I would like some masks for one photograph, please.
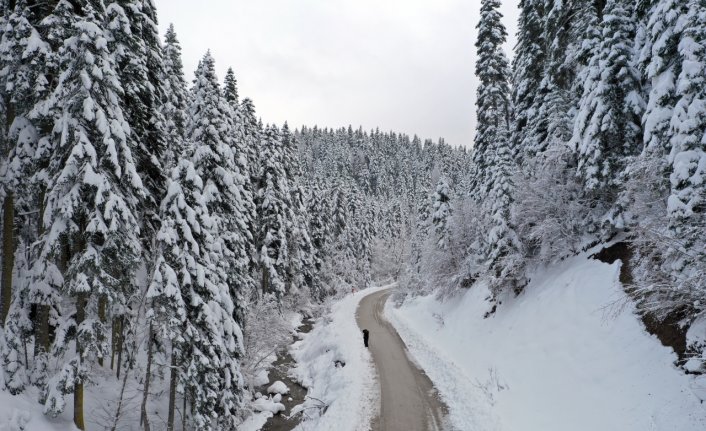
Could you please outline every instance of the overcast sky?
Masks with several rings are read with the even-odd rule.
[[[230,65],[234,68],[242,97],[251,97],[263,121],[281,124],[286,120],[294,128],[304,124],[334,127],[362,125],[366,130],[377,127],[427,138],[443,137],[452,145],[471,145],[474,127],[475,78],[473,72],[475,56],[475,40],[480,0],[156,0],[162,36],[170,22],[174,24],[182,46],[187,79],[191,80],[198,61],[209,48],[213,53],[221,80]],[[506,49],[508,56],[515,41],[518,0],[504,0],[503,12],[510,37]]]

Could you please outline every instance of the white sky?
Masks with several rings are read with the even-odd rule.
[[[434,139],[442,136],[452,145],[471,145],[475,123],[475,86],[474,70],[476,26],[481,0],[156,0],[162,35],[170,22],[174,24],[183,49],[185,71],[190,81],[200,58],[209,48],[215,58],[220,80],[229,66],[234,67],[241,97],[251,97],[263,121],[281,124],[286,120],[294,128],[304,124],[334,127],[362,125],[366,130],[376,127]],[[519,0],[504,0],[503,12],[510,37],[506,52],[514,45]]]

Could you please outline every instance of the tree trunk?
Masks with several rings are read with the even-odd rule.
[[[77,428],[85,431],[83,398],[84,392],[84,388],[83,381],[81,380],[75,385],[74,396],[74,422]],[[76,300],[77,304],[76,320],[77,330],[85,319],[86,296],[82,293],[79,293]],[[77,336],[76,344],[76,348],[79,355],[79,361],[81,365],[83,361],[82,355],[84,347],[80,345],[78,337]]]
[[[169,394],[168,421],[167,422],[167,431],[173,431],[174,429],[175,412],[176,398],[176,393],[177,379],[178,373],[176,359],[175,355],[172,352],[171,359],[170,377]]]
[[[50,348],[49,323],[50,306],[42,304],[37,304],[37,308],[35,332],[35,356],[43,349],[44,352],[49,352]],[[39,204],[38,229],[38,238],[41,238],[44,232],[43,215],[45,190],[41,188],[38,200]]]
[[[119,380],[120,376],[122,362],[123,344],[123,318],[121,315],[118,319],[118,338],[116,342],[117,356],[116,372],[116,376]]]
[[[36,328],[35,351],[34,349],[35,355],[40,354],[40,352],[49,352],[50,348],[49,325],[49,321],[50,307],[47,305],[37,304],[37,314],[36,318],[37,322]]]
[[[126,371],[122,382],[120,394],[113,425],[111,431],[116,431],[119,423],[122,412],[123,401],[129,373]]]
[[[153,340],[152,323],[150,323],[149,328],[147,351],[147,362],[145,374],[145,378],[141,408],[141,424],[143,425],[144,431],[150,431],[150,427],[147,412],[147,404],[149,393],[151,376],[152,354]]]
[[[106,319],[106,314],[107,300],[104,294],[99,298],[98,309],[98,316],[101,323],[105,325]],[[98,359],[98,363],[101,368],[104,364],[104,358],[102,354]],[[105,338],[103,335],[103,331],[99,336],[99,342],[102,344]]]
[[[3,209],[3,232],[2,255],[2,268],[1,287],[0,302],[2,302],[2,306],[0,310],[0,326],[4,326],[9,310],[12,297],[12,281],[14,261],[14,253],[15,249],[14,240],[14,198],[12,192],[8,192],[4,200]]]
[[[86,308],[88,301],[89,293],[80,292],[76,294],[76,351],[79,356],[79,366],[83,368],[83,355],[85,346],[80,343],[80,327],[85,320],[86,316]],[[74,399],[74,422],[77,428],[85,431],[84,410],[84,383],[82,378],[75,384]],[[79,222],[81,235],[75,239],[72,248],[67,239],[66,243],[67,257],[72,258],[83,252],[86,248],[86,243],[83,237],[85,233],[85,226],[83,222]],[[68,265],[70,258],[64,262]]]
[[[263,266],[262,271],[262,293],[263,297],[267,292],[269,288],[269,273],[266,267]]]
[[[112,330],[111,341],[111,360],[110,367],[112,371],[114,369],[115,361],[116,346],[118,335],[118,323],[117,318],[112,318],[112,327],[111,332]]]

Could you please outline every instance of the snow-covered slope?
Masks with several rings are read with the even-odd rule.
[[[650,430],[690,431],[706,429],[706,403],[701,403],[706,387],[706,379],[684,374],[673,365],[676,355],[645,331],[630,302],[626,300],[618,281],[619,264],[608,265],[582,256],[571,259],[537,274],[523,294],[515,298],[506,298],[493,315],[483,318],[490,308],[487,289],[477,286],[450,300],[440,302],[433,297],[416,298],[395,309],[389,302],[387,312],[415,359],[431,378],[450,407],[451,423],[460,430],[546,431],[559,430],[645,431]]]
[[[46,431],[77,430],[70,418],[65,415],[55,419],[50,418],[42,414],[42,408],[38,403],[34,402],[29,395],[23,396],[13,396],[8,392],[4,391],[0,391],[0,431]]]

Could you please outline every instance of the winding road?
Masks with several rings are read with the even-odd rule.
[[[381,391],[381,405],[380,416],[374,420],[371,428],[375,431],[441,431],[446,408],[438,398],[432,383],[425,373],[410,360],[404,343],[390,323],[384,317],[385,303],[392,292],[390,288],[369,295],[361,300],[356,317],[359,328],[370,330],[369,346],[377,369]]]

